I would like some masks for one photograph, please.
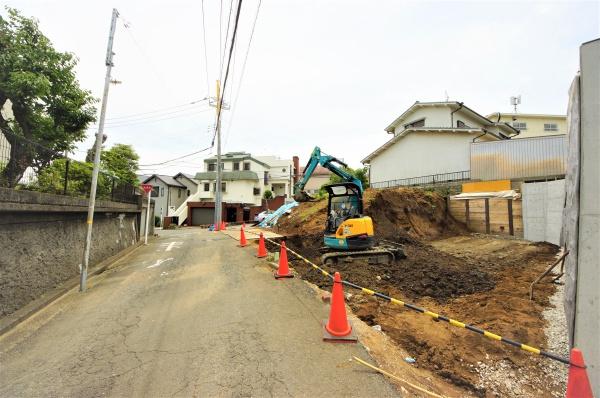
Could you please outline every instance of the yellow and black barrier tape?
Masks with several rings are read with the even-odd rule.
[[[342,280],[343,284],[352,288],[357,289],[368,295],[374,296],[395,304],[412,310],[419,313],[429,316],[434,319],[446,322],[453,326],[466,329],[479,334],[492,340],[499,341],[521,349],[522,350],[548,358],[568,365],[579,366],[575,364],[571,364],[570,359],[558,355],[535,347],[512,340],[479,328],[469,324],[458,321],[440,314],[435,313],[410,303],[405,302],[388,296],[370,289],[362,287],[346,280]],[[332,275],[303,256],[286,246],[287,251],[293,254],[326,276],[333,280],[333,275]],[[280,247],[279,243],[265,237],[265,240]]]

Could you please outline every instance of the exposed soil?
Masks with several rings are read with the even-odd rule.
[[[518,341],[544,349],[547,345],[544,330],[545,323],[542,313],[550,305],[549,298],[555,290],[555,285],[543,282],[536,286],[535,300],[530,301],[528,295],[529,284],[553,261],[558,250],[554,245],[483,235],[470,234],[447,214],[444,199],[436,194],[414,189],[395,189],[366,193],[365,198],[365,213],[373,218],[377,237],[402,244],[407,257],[389,266],[367,264],[356,261],[348,263],[342,261],[327,269],[331,272],[339,271],[344,279]],[[465,394],[480,396],[536,396],[547,397],[564,395],[564,381],[547,370],[547,359],[522,351],[511,346],[487,339],[475,333],[440,322],[435,322],[428,317],[370,297],[356,291],[347,291],[352,294],[348,302],[357,316],[372,325],[380,325],[384,333],[417,360],[415,365],[463,389]],[[279,232],[288,235],[288,246],[319,264],[326,203],[318,202],[300,205],[291,216],[280,221]],[[329,289],[332,283],[303,262],[291,259],[292,266],[306,279],[324,289]]]

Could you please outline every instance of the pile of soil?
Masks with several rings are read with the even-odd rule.
[[[444,301],[450,298],[492,289],[496,285],[491,275],[475,266],[474,262],[465,261],[436,249],[429,245],[412,240],[402,246],[407,257],[390,265],[375,265],[359,261],[347,262],[341,261],[330,267],[322,266],[330,272],[340,272],[343,278],[365,287],[374,288],[383,293],[402,292],[402,296],[411,298],[430,297],[440,301]],[[296,250],[316,264],[321,264],[319,249],[322,245],[322,234],[310,234],[312,235],[295,236],[287,237],[288,246]],[[331,281],[317,272],[312,272],[313,268],[302,262],[294,262],[294,265],[304,278],[324,289],[330,289]]]
[[[373,218],[376,237],[399,241],[414,239],[436,239],[442,237],[466,232],[465,226],[457,222],[448,213],[445,199],[439,193],[411,188],[397,188],[384,190],[366,190],[363,198],[364,204],[364,214]],[[316,202],[301,203],[288,217],[282,217],[278,222],[278,228],[281,233],[291,235],[308,235],[318,233],[322,233],[325,228],[327,201],[321,200]]]

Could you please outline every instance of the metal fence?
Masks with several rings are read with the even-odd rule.
[[[0,187],[41,192],[78,197],[89,197],[93,167],[91,163],[78,161],[67,157],[62,154],[43,145],[6,130],[0,130]],[[117,177],[108,173],[101,171],[98,178],[97,199],[101,199],[129,203],[137,203],[139,196],[138,187],[122,181]]]
[[[524,179],[543,179],[551,177],[560,177],[565,175],[567,162],[567,140],[565,135],[550,136],[475,143],[471,144],[471,162],[472,178],[479,180]]]
[[[377,189],[386,188],[405,186],[414,187],[422,187],[439,185],[470,180],[470,171],[461,171],[455,172],[438,174],[423,176],[400,179],[377,182],[370,183],[370,187]]]

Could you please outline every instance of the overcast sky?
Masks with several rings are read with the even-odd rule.
[[[511,111],[509,96],[522,94],[521,112],[566,114],[568,86],[578,69],[579,44],[600,37],[600,10],[598,1],[533,2],[483,1],[298,1],[264,0],[261,5],[243,79],[241,71],[259,1],[243,0],[236,49],[225,97],[232,107],[223,114],[223,151],[247,151],[255,155],[298,156],[304,163],[315,145],[357,167],[361,159],[389,138],[383,129],[414,102],[450,100],[461,101],[482,114]],[[123,83],[110,88],[107,116],[107,144],[124,143],[134,145],[142,165],[161,162],[210,146],[215,111],[204,102],[188,104],[214,94],[231,1],[204,0],[207,64],[202,29],[202,1],[156,1],[6,0],[2,2],[38,19],[42,30],[59,50],[73,52],[79,59],[77,74],[81,85],[100,99],[104,82],[106,45],[113,5],[121,13],[115,38],[113,77]],[[216,152],[212,150],[165,166],[145,167],[144,173],[200,172],[203,158]],[[85,150],[92,146],[92,129],[87,140],[79,145],[74,157],[83,159]]]

